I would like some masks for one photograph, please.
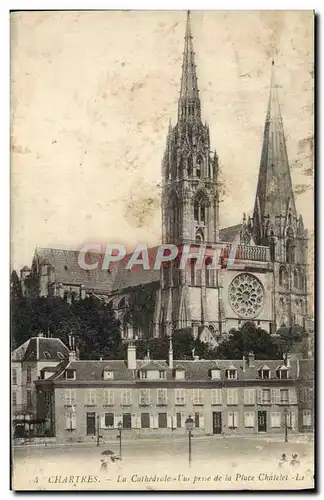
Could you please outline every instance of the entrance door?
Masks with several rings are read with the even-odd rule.
[[[87,435],[92,436],[94,436],[96,433],[96,416],[95,412],[87,412],[86,417],[86,429]]]
[[[222,430],[222,416],[221,412],[213,412],[213,434],[221,434]]]
[[[267,415],[266,411],[258,411],[258,431],[261,432],[266,432],[267,430]]]
[[[129,413],[124,413],[123,416],[123,427],[124,429],[131,428],[131,414]]]

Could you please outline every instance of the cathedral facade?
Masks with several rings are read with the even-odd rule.
[[[244,214],[240,224],[220,230],[220,193],[218,155],[216,150],[212,151],[208,124],[203,121],[197,78],[190,14],[187,17],[177,124],[169,126],[162,166],[162,244],[172,243],[180,247],[189,245],[192,256],[187,266],[182,270],[175,260],[160,270],[125,272],[122,266],[109,272],[101,270],[85,271],[78,268],[73,250],[37,249],[31,269],[24,267],[20,273],[26,294],[30,283],[42,295],[57,295],[72,301],[93,294],[102,300],[111,301],[121,319],[130,295],[136,288],[156,284],[155,306],[151,335],[158,337],[188,330],[201,340],[215,344],[233,329],[240,328],[247,323],[274,333],[282,326],[304,325],[307,312],[307,231],[304,227],[302,216],[296,211],[282,119],[275,80],[273,61],[268,107],[266,116],[259,173],[253,214],[249,218]],[[196,256],[203,247],[209,255],[219,248],[219,265],[213,266],[209,256],[198,266]],[[132,337],[134,333],[133,325],[124,325],[124,337]]]

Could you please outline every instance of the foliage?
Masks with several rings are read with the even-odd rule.
[[[158,282],[154,282],[147,284],[134,287],[129,294],[129,303],[124,318],[125,325],[127,323],[132,324],[134,328],[142,332],[144,338],[148,338],[152,332],[156,295],[159,284]]]
[[[247,356],[249,352],[253,351],[255,355],[256,359],[280,359],[280,353],[276,343],[272,336],[267,332],[260,328],[244,328],[244,325],[242,329],[231,332],[227,339],[220,344],[217,350],[217,357],[220,359],[242,359],[243,355]]]
[[[70,305],[62,298],[54,297],[38,297],[34,298],[24,297],[18,297],[12,292],[11,297],[11,327],[12,347],[16,348],[30,338],[42,332],[59,338],[68,346],[68,333],[73,333],[80,352],[80,359],[98,359],[102,356],[106,359],[117,359],[123,356],[119,324],[111,305],[106,305],[90,297]]]

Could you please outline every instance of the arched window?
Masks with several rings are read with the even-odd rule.
[[[208,287],[212,286],[212,270],[209,266],[211,265],[212,261],[212,259],[208,258],[205,262],[205,286]]]
[[[295,268],[294,273],[294,288],[299,288],[300,283],[299,278],[299,274],[297,270]]]
[[[288,289],[288,274],[287,270],[283,267],[281,267],[279,271],[279,285],[285,288],[286,289]]]
[[[125,307],[126,305],[126,298],[124,297],[122,297],[119,303],[119,304],[118,308],[121,309]]]
[[[202,175],[203,165],[203,158],[200,156],[198,156],[196,160],[196,175],[199,179]]]
[[[178,241],[180,234],[180,229],[181,209],[180,200],[176,194],[173,194],[172,201],[172,230],[173,240]]]
[[[305,285],[305,278],[302,270],[301,272],[300,270],[299,275],[299,289],[303,291],[304,291]]]
[[[194,220],[199,224],[205,225],[206,223],[206,200],[204,195],[200,191],[197,195],[194,202]]]
[[[200,244],[203,243],[204,239],[204,235],[202,230],[198,230],[196,234],[196,235],[195,239],[196,243]]]
[[[192,260],[190,263],[191,282],[192,285],[194,285],[196,284],[196,280],[195,265],[196,264],[195,260]]]
[[[187,159],[188,171],[188,177],[191,177],[192,175],[192,170],[193,164],[191,155],[190,157],[189,155]]]
[[[288,228],[287,232],[286,247],[286,262],[292,264],[290,263],[294,263],[295,259],[295,253],[294,234],[292,228]]]

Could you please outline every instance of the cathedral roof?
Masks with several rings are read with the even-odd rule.
[[[109,270],[103,269],[101,265],[105,258],[105,254],[87,252],[86,257],[86,263],[88,264],[100,262],[97,268],[92,270],[86,270],[81,267],[78,260],[80,252],[76,250],[55,249],[47,248],[38,248],[35,254],[35,259],[38,264],[50,264],[52,271],[52,277],[50,281],[60,283],[68,283],[72,285],[83,285],[87,291],[99,292],[100,298],[104,298],[102,294],[109,294],[113,291],[159,281],[160,277],[159,270],[150,269],[146,270],[141,266],[136,266],[130,270],[125,269],[126,264],[130,256],[128,255]],[[150,249],[153,258],[157,249]]]
[[[239,232],[240,232],[242,225],[241,223],[236,225],[227,227],[227,228],[220,229],[219,234],[220,241],[227,242],[232,242]]]
[[[270,92],[264,130],[263,142],[254,212],[254,224],[262,224],[264,216],[286,215],[289,205],[292,209],[292,216],[296,216],[293,192],[285,138],[283,124],[277,91],[274,72],[274,62],[273,60]]]

